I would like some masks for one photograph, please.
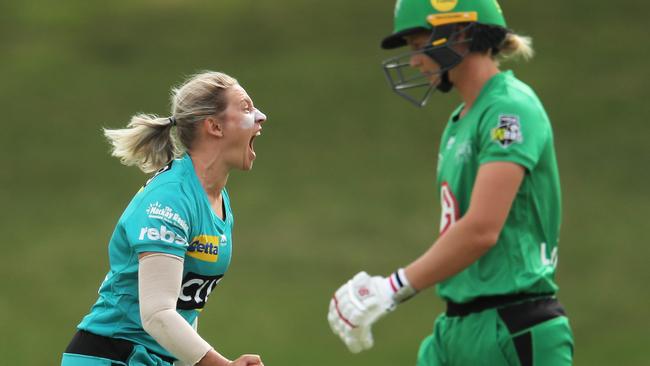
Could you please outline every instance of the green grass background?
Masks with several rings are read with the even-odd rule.
[[[383,275],[419,256],[436,237],[439,207],[434,176],[438,139],[448,114],[459,99],[454,95],[434,95],[427,109],[415,109],[388,90],[379,63],[390,54],[378,49],[378,41],[391,30],[392,0],[362,2],[346,1],[158,0],[98,2],[92,1],[0,1],[0,149],[4,158],[0,178],[2,264],[0,268],[0,365],[56,365],[80,318],[89,310],[107,268],[107,242],[119,214],[147,177],[110,157],[100,127],[123,127],[134,112],[168,114],[168,88],[201,69],[222,70],[237,77],[270,120],[256,146],[258,157],[253,172],[232,174],[229,186],[236,216],[234,259],[229,274],[212,296],[201,322],[201,332],[218,350],[231,357],[250,352],[260,353],[268,366],[303,365],[414,365],[416,349],[444,305],[429,289],[375,326],[376,347],[360,355],[351,355],[327,328],[326,311],[331,292],[360,269]],[[648,216],[649,212],[648,84],[647,3],[639,1],[501,1],[512,29],[533,36],[538,54],[531,63],[504,64],[536,89],[553,120],[564,195],[564,212],[558,277],[561,299],[569,312],[576,339],[577,365],[640,365],[647,364],[650,317]]]

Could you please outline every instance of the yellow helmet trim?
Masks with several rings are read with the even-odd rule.
[[[449,40],[446,38],[443,38],[436,40],[432,42],[432,46],[438,46],[447,42]]]
[[[427,22],[433,26],[439,26],[448,24],[468,22],[474,22],[478,21],[478,12],[457,12],[455,13],[432,14],[427,17]]]

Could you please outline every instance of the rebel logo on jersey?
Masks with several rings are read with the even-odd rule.
[[[222,239],[225,243],[225,236],[220,236],[200,235],[193,238],[189,245],[187,255],[200,260],[210,262],[216,262],[218,259],[219,249]]]
[[[147,227],[142,227],[138,238],[140,241],[147,240],[153,241],[155,242],[159,241],[171,244],[172,243],[183,245],[186,245],[187,243],[186,239],[177,234],[163,225],[161,225],[160,228],[154,227],[153,228]]]

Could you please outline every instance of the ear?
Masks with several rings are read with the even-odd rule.
[[[222,120],[212,116],[205,118],[203,122],[206,133],[210,136],[214,136],[219,138],[223,137],[223,122]]]

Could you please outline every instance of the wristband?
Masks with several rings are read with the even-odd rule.
[[[390,287],[392,291],[392,299],[398,304],[407,300],[417,294],[417,290],[414,289],[410,284],[403,268],[401,268],[391,274],[387,279],[389,283]]]

